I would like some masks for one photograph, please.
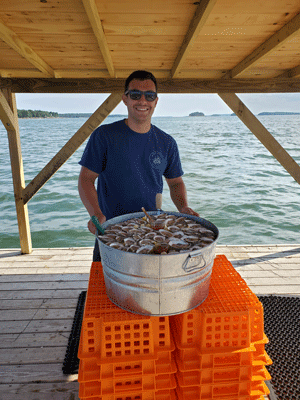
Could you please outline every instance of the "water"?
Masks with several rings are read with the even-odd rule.
[[[155,117],[153,123],[173,136],[177,140],[185,173],[184,178],[188,192],[189,204],[204,218],[214,223],[220,230],[219,244],[241,245],[299,243],[300,217],[300,187],[237,117],[224,116],[220,117],[179,117]],[[77,151],[45,185],[28,204],[29,215],[33,247],[70,247],[93,246],[94,238],[87,230],[86,225],[89,217],[79,198],[77,187],[77,181],[80,168],[78,163],[85,146],[83,145]],[[27,185],[56,153],[83,124],[85,119],[76,119],[19,120],[25,179]],[[0,248],[19,248],[19,241],[6,129],[0,126]],[[300,138],[299,134],[300,116],[260,116],[260,120],[296,161],[300,165]],[[163,195],[163,210],[176,211],[169,197],[166,183]],[[116,118],[110,117],[104,122],[113,122]]]

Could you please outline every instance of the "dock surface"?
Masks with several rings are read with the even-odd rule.
[[[90,269],[92,261],[92,248],[85,248],[66,248],[34,249],[30,255],[21,255],[18,249],[0,249],[0,312],[1,316],[0,335],[0,398],[7,400],[78,400],[78,388],[77,375],[63,376],[62,367],[79,294],[87,289]],[[281,295],[300,295],[300,244],[294,245],[240,246],[217,246],[216,254],[224,254],[244,279],[253,292],[258,295],[272,294]]]

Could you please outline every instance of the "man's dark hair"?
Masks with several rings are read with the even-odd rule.
[[[137,70],[130,74],[128,78],[126,79],[125,84],[125,93],[128,89],[128,87],[131,81],[136,79],[137,80],[147,80],[149,79],[153,81],[155,85],[156,90],[157,92],[157,83],[156,79],[152,73],[147,71],[141,70]]]

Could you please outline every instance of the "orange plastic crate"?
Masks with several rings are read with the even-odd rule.
[[[177,348],[175,352],[175,357],[179,371],[201,370],[206,368],[211,369],[231,367],[240,367],[251,366],[253,365],[255,348],[253,345],[248,348],[235,351],[235,352],[202,354],[196,351],[198,350],[192,348],[186,349],[181,349]]]
[[[96,357],[95,358],[87,359],[80,360],[79,370],[78,375],[78,382],[100,381],[106,379],[115,379],[120,377],[124,377],[135,375],[156,375],[156,369],[155,360],[143,360],[132,362],[113,364],[106,364],[98,365]]]
[[[168,317],[147,317],[147,319],[138,319],[135,314],[127,316],[122,311],[118,313],[109,313],[105,314],[100,318],[85,318],[82,323],[82,329],[78,355],[79,359],[88,358],[97,358],[100,363],[112,363],[140,359],[156,359],[159,351],[173,351],[175,346],[171,339]]]
[[[97,396],[95,396],[88,399],[91,400],[178,400],[176,394],[175,395],[175,390],[171,389],[171,390],[149,391],[144,392],[128,393],[122,395],[118,394],[114,395],[106,395],[101,397]]]
[[[269,390],[264,382],[258,383],[252,383],[247,383],[237,384],[215,385],[207,385],[199,386],[181,387],[179,386],[176,391],[179,400],[218,400],[222,399],[231,400],[254,400],[261,399],[263,400],[265,395],[269,394]]]
[[[178,382],[181,387],[195,386],[206,385],[211,385],[221,383],[233,383],[251,381],[256,382],[260,382],[271,379],[270,375],[267,370],[264,366],[259,367],[247,366],[248,367],[230,368],[207,369],[188,371],[182,372],[178,370],[177,375]]]
[[[123,310],[113,304],[104,293],[104,281],[101,263],[93,263],[92,265],[90,278],[82,325],[81,337],[78,355],[79,359],[90,358],[98,358],[101,363],[111,363],[128,360],[156,358],[158,350],[170,351],[174,350],[174,343],[171,342],[171,338],[169,320],[169,316],[154,317],[138,315]]]
[[[158,352],[158,358],[154,360],[137,360],[133,362],[129,362],[110,364],[104,364],[98,365],[98,362],[96,358],[89,358],[81,360],[80,361],[78,376],[78,382],[100,381],[104,379],[114,379],[122,377],[129,377],[133,375],[147,375],[170,374],[176,373],[177,369],[174,356],[171,352],[169,354],[162,352]]]
[[[210,352],[214,348],[217,352],[221,349],[225,352],[242,348],[249,347],[251,342],[263,339],[263,307],[256,296],[249,288],[247,284],[235,270],[225,256],[217,256],[214,263],[210,286],[210,291],[206,300],[198,307],[188,312],[170,317],[170,321],[177,347],[199,347],[203,352],[207,351]]]
[[[219,313],[206,313],[205,306],[194,311],[185,313],[177,316],[171,317],[171,324],[177,346],[181,348],[190,346],[200,348],[201,352],[222,351],[226,352],[248,347],[250,344],[250,318],[248,310],[236,312]]]
[[[98,396],[104,396],[128,393],[144,392],[149,391],[154,391],[170,389],[174,389],[176,386],[175,376],[171,374],[164,375],[154,375],[134,376],[136,375],[114,379],[105,379],[100,382],[98,381],[84,382],[80,383],[79,392],[79,397],[82,399]]]

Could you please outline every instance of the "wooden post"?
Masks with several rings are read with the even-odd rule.
[[[118,105],[122,98],[122,93],[112,93],[105,101],[73,136],[62,148],[24,189],[23,194],[24,204],[26,204],[37,192],[72,155],[91,134],[95,128],[97,128],[117,105]]]
[[[17,111],[15,96],[8,88],[4,90],[0,91],[0,117],[7,131],[9,146],[14,190],[14,192],[17,216],[20,240],[21,252],[25,254],[28,254],[32,252],[32,245],[29,222],[27,205],[24,204],[23,199],[23,190],[25,187],[25,180],[24,176],[22,156],[19,129]]]
[[[300,185],[300,166],[296,162],[276,140],[271,134],[251,112],[239,98],[235,94],[231,93],[219,93],[219,95],[222,99],[233,111],[250,130],[261,142],[271,153],[286,170]]]

